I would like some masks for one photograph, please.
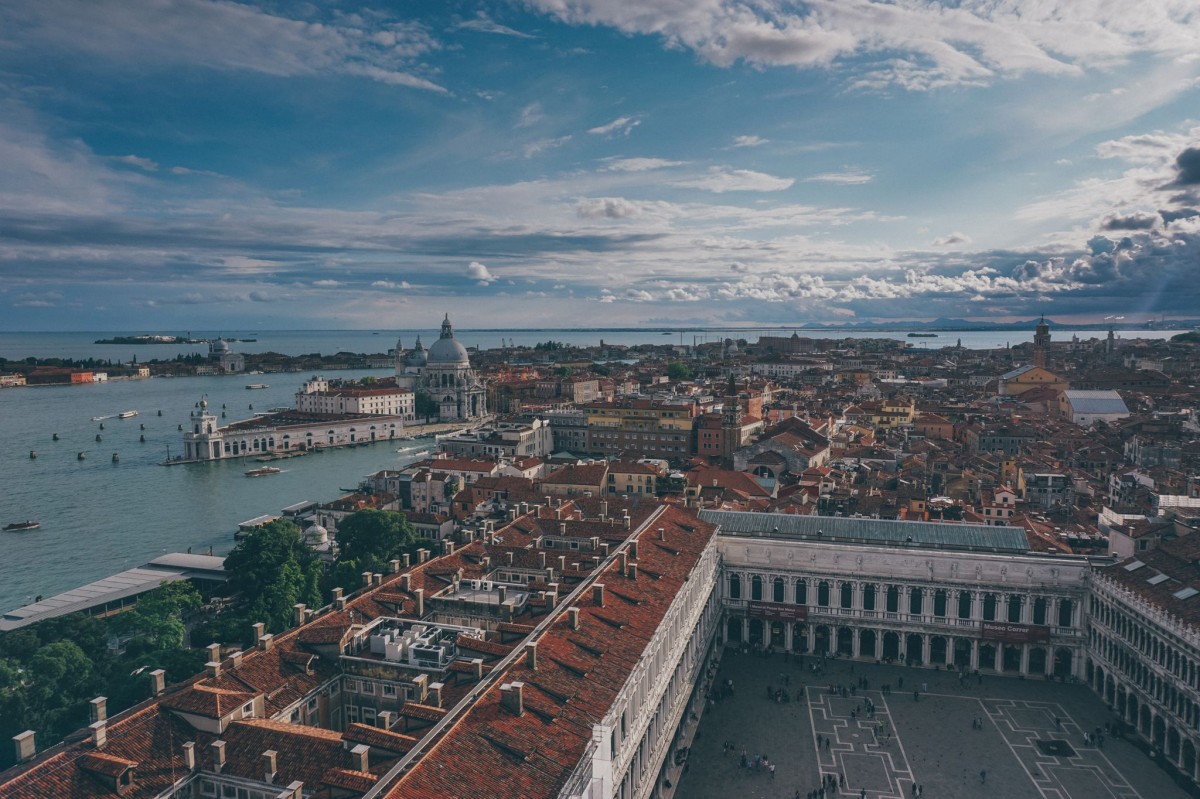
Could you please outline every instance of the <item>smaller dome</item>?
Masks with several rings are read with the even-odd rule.
[[[427,364],[428,352],[424,347],[418,336],[414,349],[407,354],[404,362],[406,366],[415,367],[423,367]]]
[[[307,543],[312,544],[321,544],[328,543],[329,539],[329,535],[327,529],[318,524],[314,524],[307,528],[304,533]]]
[[[200,408],[205,410],[208,406],[208,402],[206,398],[202,398],[199,404]]]

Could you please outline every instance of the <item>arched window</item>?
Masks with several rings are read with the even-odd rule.
[[[828,581],[819,581],[818,588],[818,605],[822,607],[828,607],[830,604],[830,586]]]
[[[868,584],[863,587],[863,610],[874,611],[876,608],[876,586],[873,584]]]
[[[948,597],[946,589],[937,589],[934,593],[934,606],[933,611],[935,617],[944,618],[947,614],[947,601]]]
[[[852,608],[853,587],[850,582],[843,582],[841,586],[840,608],[847,609]]]
[[[1010,623],[1019,623],[1021,620],[1022,604],[1022,597],[1019,595],[1010,595],[1008,599],[1007,608],[1007,621]]]
[[[1034,599],[1033,608],[1033,625],[1046,625],[1047,621],[1047,600],[1043,597],[1038,597]]]
[[[732,599],[741,599],[741,585],[740,576],[737,574],[731,574],[729,578],[729,597]]]
[[[773,601],[781,603],[785,601],[784,596],[785,592],[784,585],[784,580],[780,576],[773,579]]]
[[[763,596],[763,582],[762,577],[758,575],[754,575],[752,578],[751,587],[751,599],[755,601],[761,601]]]
[[[984,594],[983,609],[983,619],[989,621],[995,621],[997,608],[997,595],[990,593]]]
[[[919,615],[923,613],[923,591],[920,587],[915,587],[910,590],[910,614]]]
[[[963,619],[970,619],[972,610],[972,598],[970,592],[966,591],[960,591],[958,598],[958,618]]]
[[[1073,605],[1072,600],[1063,598],[1059,601],[1059,613],[1058,626],[1063,627],[1072,627]]]
[[[794,587],[794,600],[796,605],[806,605],[808,601],[807,592],[807,582],[803,579],[796,579]]]
[[[886,611],[894,613],[898,612],[899,600],[899,588],[895,585],[888,585],[886,595]]]

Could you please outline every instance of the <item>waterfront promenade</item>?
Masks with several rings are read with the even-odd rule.
[[[833,776],[838,785],[825,796],[911,799],[916,784],[926,799],[969,799],[977,797],[1017,799],[1183,799],[1187,794],[1135,744],[1107,734],[1102,744],[1083,738],[1113,720],[1105,705],[1085,686],[991,676],[961,682],[950,672],[833,660],[818,677],[810,669],[816,658],[806,657],[802,667],[778,654],[770,658],[730,651],[724,655],[714,685],[733,680],[734,696],[706,705],[675,796],[691,799],[795,799],[819,790],[825,777]],[[750,760],[764,753],[776,769],[739,766],[743,748]],[[767,699],[767,687],[787,689],[793,698],[786,704]],[[856,686],[854,694],[844,697],[829,686]],[[1038,741],[1065,740],[1066,748],[1039,746]],[[876,706],[873,717],[864,706],[868,697]],[[869,689],[857,687],[864,678]]]

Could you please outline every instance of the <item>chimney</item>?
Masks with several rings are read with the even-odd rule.
[[[555,572],[553,568],[549,567],[545,568],[546,576],[545,578],[548,583],[553,581],[555,577]]]
[[[558,569],[560,574],[565,573],[566,569],[566,556],[561,554],[558,558]]]
[[[410,567],[411,563],[411,558],[409,553],[402,553],[401,559],[403,567],[406,569]]]
[[[106,721],[106,705],[107,699],[103,696],[99,696],[90,701],[89,716],[91,722]]]
[[[252,625],[253,634],[253,640],[256,644],[265,633],[265,624],[261,622],[257,622]]]
[[[567,527],[566,522],[560,522],[559,529],[560,535],[565,536],[567,535]]]
[[[535,671],[538,669],[537,646],[537,641],[531,641],[525,647],[527,655],[528,665],[530,669]]]
[[[596,606],[601,607],[605,607],[605,585],[597,583],[593,585],[593,601]]]
[[[600,543],[598,538],[593,538],[593,548],[595,549],[597,545],[603,557],[607,557],[610,549],[608,542]]]
[[[405,573],[401,575],[400,584],[402,591],[406,592],[410,592],[411,588],[411,573]]]
[[[545,503],[547,508],[551,507],[552,505],[552,498],[550,495],[546,495],[545,498]]]
[[[243,656],[243,652],[240,650],[230,654],[230,665],[232,669],[236,669],[241,666]]]
[[[263,781],[268,784],[272,784],[277,773],[277,754],[275,750],[265,750],[261,756],[261,760],[264,778]]]
[[[623,517],[623,525],[625,530],[631,530],[631,518],[627,515]]]
[[[425,563],[429,556],[429,550],[423,548],[418,550],[418,563]]]
[[[182,744],[184,766],[189,772],[195,770],[196,764],[195,742],[190,741]]]
[[[634,540],[630,541],[628,549],[630,558],[636,560],[638,557],[638,542],[635,538]]]
[[[626,574],[628,571],[628,555],[627,551],[623,550],[619,553],[619,560],[620,570],[622,574]]]
[[[370,747],[365,744],[358,744],[350,750],[351,765],[350,770],[359,772],[369,773],[369,757]]]
[[[294,614],[294,625],[299,626],[304,624],[306,616],[306,605],[303,603],[298,603],[293,606]]]
[[[263,651],[270,651],[273,646],[273,634],[267,633],[260,637],[258,642],[259,648]]]
[[[538,560],[539,568],[546,568],[546,555],[544,551],[538,551]]]
[[[440,682],[436,682],[429,685],[429,699],[428,704],[440,708],[442,705],[442,695],[444,684]]]
[[[506,552],[507,564],[511,567],[514,563],[514,552],[510,550]]]
[[[222,665],[220,661],[210,661],[205,664],[207,676],[212,679],[220,678]]]
[[[423,617],[425,612],[424,601],[424,589],[416,589],[413,591],[416,601],[416,616],[419,618]]]
[[[207,657],[207,661],[212,662],[221,660],[221,648],[220,644],[214,643],[206,646]]]
[[[382,586],[382,581],[383,575],[380,573],[373,573],[373,579],[372,584],[375,586]]]
[[[400,559],[393,559],[389,561],[389,566],[390,572],[388,573],[395,574],[400,571]]]
[[[607,500],[603,500],[600,505],[600,520],[602,521],[606,520],[608,513],[608,504]]]
[[[224,768],[226,756],[225,750],[226,748],[226,742],[222,740],[217,740],[210,745],[212,753],[214,772],[220,774]]]
[[[165,671],[162,669],[157,669],[150,672],[149,677],[150,677],[151,695],[155,697],[160,696],[165,690]]]
[[[470,661],[474,671],[474,678],[478,681],[483,679],[483,669],[484,663],[482,658],[475,658]]]
[[[507,598],[507,587],[503,585],[497,586],[498,604],[504,604]]]
[[[372,582],[372,573],[369,571],[364,571],[361,575],[363,587],[370,587]]]
[[[665,527],[658,527],[658,534],[659,540],[665,540]]]
[[[339,600],[343,599],[344,595],[344,590],[340,587],[336,587],[331,590],[331,594],[332,598],[335,603]]]
[[[628,565],[628,571],[627,573],[630,580],[636,581],[638,574],[638,565],[635,563],[633,563]]]
[[[453,554],[455,550],[455,545],[451,540],[445,539],[443,543],[444,554]]]
[[[14,751],[17,762],[23,762],[32,758],[36,752],[35,739],[35,732],[31,729],[12,737],[14,744]]]
[[[580,627],[580,610],[577,606],[573,606],[568,609],[569,620],[572,630],[578,630]]]
[[[390,730],[396,714],[391,711],[384,710],[379,712],[377,715],[377,723],[379,728],[387,730]]]
[[[416,690],[416,701],[424,704],[428,696],[428,674],[419,674],[413,678],[412,682]]]
[[[334,599],[334,606],[337,611],[342,611],[346,609],[347,603],[347,599],[343,596],[339,596]]]
[[[481,558],[481,565],[483,570],[486,571],[490,569],[491,561],[491,557],[486,555]]]
[[[278,799],[302,799],[304,783],[296,779],[288,785],[280,795]]]
[[[524,712],[523,703],[523,690],[524,684],[521,682],[503,683],[500,688],[501,694],[501,701],[502,707],[506,709],[514,715],[519,716],[523,716]]]
[[[107,738],[106,731],[106,721],[102,720],[93,723],[89,725],[92,732],[94,745],[97,750],[101,750],[105,747]]]

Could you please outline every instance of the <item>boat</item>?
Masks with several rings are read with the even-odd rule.
[[[37,456],[36,451],[30,449],[29,458],[32,460],[37,458]]]
[[[2,529],[5,531],[18,531],[31,530],[40,528],[40,522],[31,520],[27,520],[22,522],[16,522],[8,524]]]
[[[283,471],[281,468],[267,466],[251,470],[245,472],[245,476],[250,477],[259,477],[277,474]]]
[[[938,334],[934,333],[929,333],[911,332],[907,334],[907,337],[914,338],[931,338],[938,337]]]
[[[254,383],[252,384],[248,384],[244,387],[248,390],[265,389],[269,388],[269,384]]]
[[[121,419],[125,419],[135,417],[139,415],[139,412],[136,410],[129,410],[121,412],[116,416]]]

